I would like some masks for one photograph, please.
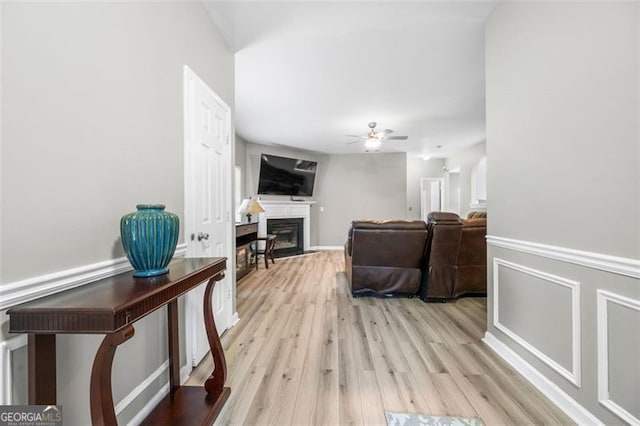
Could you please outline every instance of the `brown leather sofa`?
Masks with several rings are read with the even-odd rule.
[[[353,296],[373,295],[378,296],[412,296],[417,294],[420,288],[425,264],[424,259],[427,237],[427,226],[424,221],[403,221],[399,220],[381,221],[362,220],[352,222],[345,247],[345,269]]]
[[[470,219],[462,220],[455,213],[439,212],[433,212],[428,215],[427,223],[429,235],[427,244],[426,257],[428,264],[425,282],[420,290],[420,297],[426,301],[444,301],[466,295],[486,295],[487,284],[486,279],[486,214],[469,214]]]

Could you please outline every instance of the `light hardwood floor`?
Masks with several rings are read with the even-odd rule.
[[[231,395],[215,424],[326,425],[385,425],[384,411],[480,417],[486,425],[575,424],[480,341],[486,329],[486,298],[463,298],[454,303],[427,304],[418,299],[351,298],[345,273],[342,252],[334,251],[277,260],[267,271],[263,266],[240,281],[237,287],[237,308],[241,321],[222,336],[228,367],[227,386],[231,387]],[[194,371],[188,384],[201,384],[213,367],[210,355]]]

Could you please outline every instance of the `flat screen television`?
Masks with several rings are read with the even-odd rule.
[[[258,194],[273,195],[308,196],[313,196],[313,191],[317,165],[317,161],[311,161],[277,156],[265,154],[261,154],[260,170],[258,188]]]

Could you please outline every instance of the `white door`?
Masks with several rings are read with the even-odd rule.
[[[428,214],[433,211],[443,211],[443,178],[421,178],[421,216],[422,220],[427,221]]]
[[[226,278],[216,284],[212,300],[217,331],[220,334],[230,326],[231,316],[231,281],[233,274],[235,256],[232,256],[231,189],[231,181],[230,108],[191,70],[185,66],[185,230],[185,238],[188,244],[187,257],[228,257]],[[205,282],[186,295],[186,318],[187,356],[191,358],[191,366],[197,365],[207,353],[209,349],[203,318],[203,302]]]

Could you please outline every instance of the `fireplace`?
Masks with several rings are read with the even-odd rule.
[[[303,218],[287,218],[283,219],[267,219],[267,234],[278,235],[275,241],[274,252],[274,257],[281,257],[301,254],[304,253],[304,249],[303,226],[304,222]]]

